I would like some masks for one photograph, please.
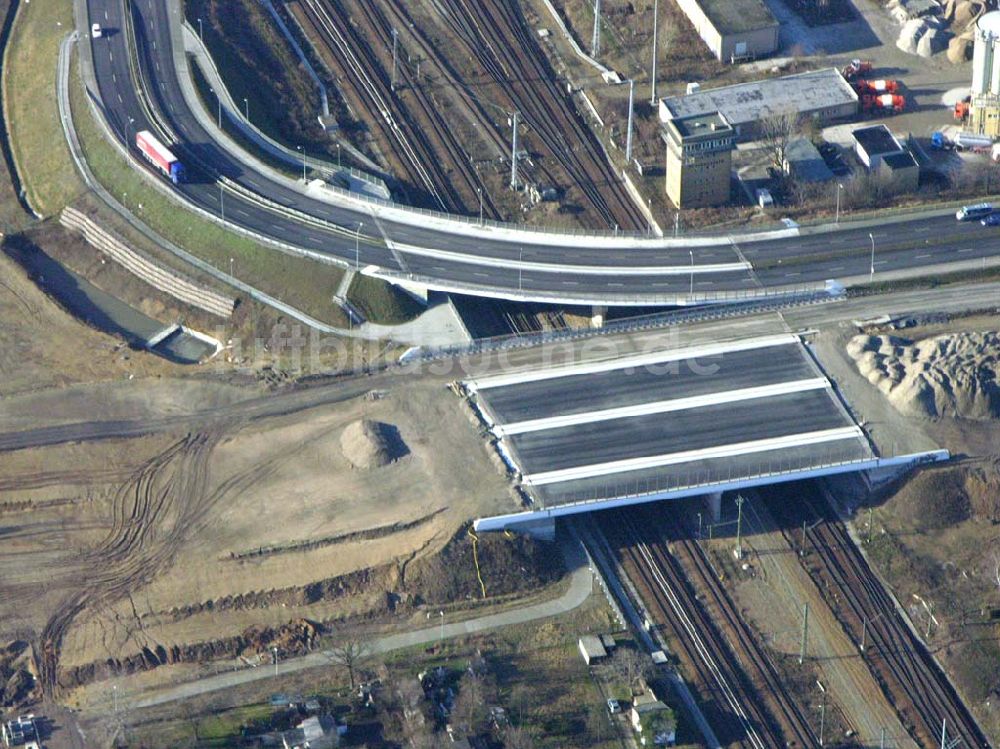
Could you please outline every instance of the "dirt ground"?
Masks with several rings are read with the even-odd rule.
[[[23,269],[0,252],[0,352],[0,395],[5,396],[53,387],[62,387],[78,383],[126,379],[130,376],[141,377],[177,374],[182,368],[157,357],[136,354],[111,337],[102,334],[69,316],[28,278]]]
[[[471,516],[511,509],[511,497],[459,402],[441,382],[415,380],[375,401],[363,398],[242,426],[236,421],[199,432],[17,451],[0,464],[0,504],[9,560],[0,583],[11,606],[0,611],[4,631],[37,634],[59,653],[47,678],[70,685],[65,669],[109,659],[125,660],[143,650],[233,636],[251,625],[277,626],[296,618],[320,621],[384,610],[387,593],[399,587],[408,562],[442,548]],[[79,418],[103,400],[115,404],[105,413],[180,412],[175,383],[154,380],[130,389],[126,398],[96,387],[70,389],[63,418]],[[364,471],[353,469],[340,452],[339,432],[362,416],[396,426],[408,453],[389,465]],[[26,414],[50,408],[62,399],[55,393],[31,394],[19,410],[16,400],[7,404],[7,425],[24,425]],[[188,408],[227,401],[234,396],[226,387],[187,384]],[[309,584],[335,579],[345,580],[332,593],[307,590]],[[20,606],[44,582],[43,605]]]

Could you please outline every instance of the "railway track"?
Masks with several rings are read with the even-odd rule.
[[[817,553],[799,558],[820,589],[835,595],[838,603],[834,610],[848,634],[860,644],[864,629],[867,646],[862,655],[913,738],[921,746],[940,746],[944,727],[948,747],[956,740],[963,749],[988,748],[990,744],[949,680],[910,626],[904,621],[893,599],[873,572],[843,524],[812,482],[770,487],[767,496],[776,500],[770,504],[772,514],[781,520],[786,537],[793,549],[801,545],[794,530],[806,522],[806,546]]]
[[[411,186],[425,193],[427,200],[442,211],[464,212],[465,208],[447,173],[442,169],[426,136],[405,117],[398,116],[389,91],[390,86],[384,70],[368,42],[360,36],[342,13],[331,10],[330,5],[322,0],[302,0],[295,7],[303,11],[295,15],[309,35],[324,42],[317,47],[331,68],[340,70],[355,93],[356,102],[368,114],[368,121],[378,128],[404,171]]]
[[[651,514],[633,509],[627,512],[610,512],[600,517],[600,526],[615,547],[624,568],[656,621],[672,630],[679,656],[689,674],[693,674],[700,692],[708,698],[707,717],[722,744],[751,747],[755,749],[816,746],[816,739],[793,699],[784,688],[777,671],[721,587],[699,546],[690,541],[674,540],[672,549],[668,549],[665,537],[683,538],[676,528],[666,528]],[[705,595],[703,603],[696,590]]]
[[[422,85],[402,53],[397,56],[396,92],[391,91],[391,81],[388,96],[398,102],[404,116],[419,128],[426,123],[430,131],[419,130],[428,137],[429,145],[439,157],[435,160],[448,170],[447,189],[459,205],[478,208],[478,197],[482,194],[484,218],[502,219],[491,197],[486,185],[472,165],[472,158],[459,140],[453,128],[426,88]],[[377,41],[380,48],[387,51],[392,49],[394,30],[404,29],[410,37],[417,39],[419,47],[424,54],[437,56],[429,44],[421,44],[409,15],[402,12],[393,12],[395,5],[388,8],[394,19],[390,20],[375,0],[354,0],[350,5],[361,13],[360,17],[354,16],[344,0],[320,0],[333,12],[359,21],[359,30],[368,41]]]
[[[608,227],[640,231],[646,228],[646,218],[627,192],[596,138],[578,116],[568,98],[561,90],[544,54],[534,38],[516,0],[441,0],[445,23],[509,97],[513,106],[530,126],[583,193],[586,199]]]

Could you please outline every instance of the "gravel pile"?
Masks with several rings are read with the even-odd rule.
[[[406,454],[407,450],[394,426],[380,422],[365,419],[350,423],[341,434],[340,443],[343,456],[357,469],[366,470],[385,466]]]
[[[906,415],[928,418],[947,416],[985,421],[1000,416],[1000,387],[997,382],[997,371],[1000,366],[1000,334],[993,332],[943,335],[916,341],[885,335],[878,336],[858,335],[848,343],[847,352],[854,360],[860,373],[885,394],[895,408]]]

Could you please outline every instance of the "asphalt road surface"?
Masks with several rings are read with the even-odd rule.
[[[875,238],[875,274],[912,269],[949,262],[1000,256],[1000,229],[955,221],[954,216],[920,217],[883,226],[852,226],[776,239],[742,241],[738,248],[725,237],[701,247],[671,246],[670,240],[636,241],[631,248],[611,239],[597,248],[567,239],[508,240],[495,236],[470,236],[430,225],[414,226],[387,218],[373,219],[372,210],[334,206],[311,197],[256,168],[249,167],[217,144],[186,105],[173,58],[181,44],[177,30],[178,0],[134,0],[135,37],[144,78],[159,119],[167,123],[178,139],[174,149],[189,170],[190,180],[177,188],[187,199],[216,216],[224,211],[226,220],[260,235],[364,267],[372,264],[386,274],[434,288],[488,296],[562,302],[635,304],[668,303],[726,293],[746,293],[765,287],[811,284],[870,273],[872,262],[870,231]],[[98,40],[88,37],[99,92],[109,124],[122,140],[131,143],[137,130],[154,129],[136,93],[126,34],[114,32],[123,28],[121,5],[110,0],[86,0],[91,20],[112,31]],[[219,175],[279,205],[328,222],[326,226],[269,210],[235,192],[222,193],[216,181]],[[753,273],[737,266],[743,258],[754,265]],[[726,270],[706,269],[724,263]],[[356,253],[355,232],[360,228]]]

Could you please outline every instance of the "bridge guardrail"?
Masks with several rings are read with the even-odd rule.
[[[770,299],[756,303],[722,304],[686,310],[657,313],[608,322],[600,328],[582,328],[500,336],[478,339],[467,344],[451,346],[419,348],[408,350],[401,359],[399,363],[407,364],[524,348],[547,344],[575,341],[589,338],[658,329],[687,323],[717,320],[750,313],[771,311],[793,307],[842,301],[845,297],[841,294],[816,293],[778,300]]]

